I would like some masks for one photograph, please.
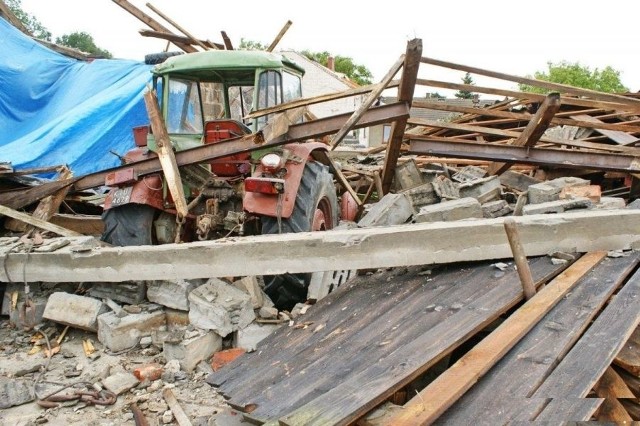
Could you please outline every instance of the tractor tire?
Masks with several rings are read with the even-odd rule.
[[[147,205],[131,203],[109,209],[102,214],[102,219],[104,223],[105,227],[101,240],[116,246],[153,245],[153,223],[157,209]]]
[[[328,230],[333,228],[337,225],[338,217],[338,204],[334,182],[328,168],[320,163],[314,162],[308,162],[305,166],[291,217],[281,220],[281,227],[279,228],[277,217],[262,217],[262,234],[271,234]],[[281,310],[291,310],[295,304],[306,301],[311,274],[287,274],[272,276],[264,276],[266,293],[272,300],[277,308]]]
[[[162,52],[150,54],[145,55],[144,63],[148,65],[154,65],[162,63],[169,57],[175,56],[183,54],[183,52],[175,51],[171,52]]]

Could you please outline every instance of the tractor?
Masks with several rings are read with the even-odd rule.
[[[325,143],[313,141],[285,145],[251,153],[242,153],[204,163],[182,166],[180,172],[189,212],[186,218],[180,218],[162,172],[138,177],[133,173],[120,172],[108,177],[106,184],[112,188],[105,199],[103,218],[105,228],[102,238],[105,242],[120,246],[162,244],[180,241],[210,240],[233,235],[237,236],[327,230],[336,227],[342,211],[355,211],[348,197],[342,196],[339,204],[334,178],[329,166],[321,163],[318,151],[328,151]],[[152,83],[173,149],[177,152],[203,144],[213,144],[256,132],[265,126],[272,117],[268,115],[249,120],[245,118],[249,112],[276,106],[302,97],[302,77],[305,70],[282,55],[260,51],[219,51],[213,50],[168,57],[152,69]],[[265,291],[279,308],[288,309],[298,302],[306,300],[311,274],[286,274],[265,277]],[[140,161],[157,155],[158,146],[149,126],[140,126],[133,129],[136,147],[122,157],[123,164]]]

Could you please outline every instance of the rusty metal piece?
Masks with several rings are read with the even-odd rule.
[[[149,424],[147,420],[142,412],[137,406],[135,403],[131,405],[131,409],[134,416],[135,425],[138,426],[149,426]]]
[[[81,401],[88,405],[112,405],[116,402],[117,398],[116,394],[107,390],[98,391],[94,390],[85,390],[79,389],[72,392],[74,393],[61,395],[55,394],[51,395],[37,401],[37,404],[45,408],[53,408],[62,406],[63,403],[71,401],[75,401],[77,402]]]

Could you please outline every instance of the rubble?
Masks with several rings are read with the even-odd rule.
[[[263,340],[276,330],[282,326],[278,324],[263,324],[253,323],[239,330],[234,335],[234,347],[243,349],[248,352],[255,351],[261,341]]]
[[[181,338],[174,342],[166,340],[163,344],[163,354],[166,360],[170,361],[174,360],[178,361],[182,370],[191,373],[201,361],[209,359],[216,352],[222,349],[222,337],[214,332],[208,331],[200,331],[193,333],[185,332]]]
[[[151,336],[154,331],[166,329],[166,317],[164,311],[160,310],[151,311],[147,311],[136,314],[130,314],[120,318],[113,312],[108,312],[103,314],[98,317],[98,340],[110,350],[116,352],[132,348],[139,344],[141,339],[146,336]]]
[[[189,311],[189,303],[188,296],[192,290],[205,283],[205,280],[190,280],[178,279],[176,280],[152,281],[147,282],[146,296],[150,302],[162,305],[171,308],[184,311]]]
[[[469,197],[453,200],[443,201],[437,204],[421,207],[418,213],[414,216],[415,223],[434,222],[447,222],[465,219],[478,218],[483,218],[483,212],[480,204],[477,199]]]
[[[99,300],[90,297],[86,297],[63,292],[56,292],[49,296],[42,318],[89,331],[98,331],[98,317],[106,312],[108,307]]]
[[[390,194],[384,196],[382,199],[372,206],[370,210],[358,222],[358,226],[362,227],[383,226],[387,226],[399,224],[406,222],[414,213],[412,205],[408,197],[404,194]]]

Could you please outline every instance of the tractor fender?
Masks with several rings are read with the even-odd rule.
[[[143,177],[130,185],[111,189],[107,195],[104,202],[104,211],[126,204],[134,203],[148,205],[160,210],[164,210],[163,199],[163,186],[161,176],[157,174],[151,174]],[[113,204],[114,197],[121,198],[115,206]],[[124,200],[122,198],[124,192]],[[130,187],[130,194],[128,192]]]
[[[292,216],[296,198],[305,166],[308,161],[315,161],[310,157],[314,151],[321,150],[328,151],[327,145],[320,142],[309,142],[284,145],[283,148],[290,151],[296,158],[296,161],[287,161],[285,167],[287,171],[284,177],[285,184],[282,196],[250,192],[245,193],[243,201],[243,207],[246,212],[274,217],[278,217],[278,199],[282,198],[282,204],[280,208],[280,216],[283,218],[288,218]],[[262,166],[258,164],[252,176],[260,176],[262,173]]]

